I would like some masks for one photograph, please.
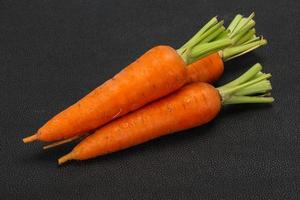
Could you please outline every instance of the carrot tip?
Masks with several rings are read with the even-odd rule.
[[[23,142],[26,143],[32,142],[38,139],[37,134],[34,134],[34,135],[27,137],[23,138]]]
[[[70,153],[65,155],[58,159],[58,164],[60,165],[68,161],[73,159],[73,156],[71,151]]]

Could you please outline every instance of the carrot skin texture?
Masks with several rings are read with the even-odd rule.
[[[104,126],[78,144],[69,155],[71,159],[82,160],[88,159],[117,151],[137,145],[162,136],[201,125],[211,121],[219,112],[221,108],[221,103],[218,91],[211,85],[204,83],[193,83],[184,87],[178,91],[166,97],[141,108],[134,112],[128,114]]]
[[[224,64],[222,58],[219,54],[220,53],[214,53],[195,62],[191,64],[187,67],[189,82],[201,82],[212,83],[216,81],[220,78],[223,73],[224,69]]]
[[[51,119],[37,131],[37,139],[43,141],[54,141],[68,138],[85,133],[85,132],[103,125],[115,118],[119,117],[144,105],[152,101],[168,94],[182,87],[187,82],[187,76],[186,65],[182,59],[173,48],[166,46],[158,46],[151,49],[112,78],[101,85],[77,102]]]

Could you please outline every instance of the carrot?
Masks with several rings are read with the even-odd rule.
[[[158,46],[153,48],[147,52],[112,78],[101,85],[79,101],[55,116],[39,129],[36,134],[22,139],[25,143],[37,140],[49,142],[71,138],[83,134],[88,131],[99,127],[114,119],[122,116],[141,107],[146,104],[175,91],[192,81],[210,81],[219,77],[221,73],[213,70],[223,68],[223,64],[218,56],[212,55],[200,60],[204,57],[210,54],[218,51],[224,60],[245,52],[262,45],[264,43],[251,42],[246,45],[247,39],[244,43],[237,46],[232,42],[234,38],[228,38],[229,32],[223,27],[223,21],[218,22],[217,18],[213,18],[190,40],[177,51],[168,46]],[[246,27],[247,29],[242,28],[243,34],[246,34],[252,26]],[[197,65],[187,65],[198,61]],[[241,33],[237,31],[238,37]]]
[[[190,82],[199,82],[197,81],[203,82],[212,83],[219,79],[222,74],[224,70],[224,65],[221,57],[218,53],[214,53],[200,60],[189,65],[188,64],[187,70],[189,81]]]
[[[45,141],[53,141],[68,138],[98,127],[99,126],[106,123],[118,115],[121,116],[146,104],[147,103],[178,89],[186,83],[186,76],[185,63],[172,47],[165,46],[157,46],[150,50],[115,76],[94,90],[78,102],[57,115],[43,126],[33,138],[29,138],[29,140],[34,139]],[[24,142],[27,142],[26,137]]]
[[[150,104],[134,112],[128,114],[104,126],[78,144],[70,153],[62,157],[57,161],[61,164],[69,160],[84,160],[114,152],[134,146],[162,136],[180,131],[201,125],[207,123],[216,117],[220,110],[222,105],[242,103],[269,103],[273,101],[273,97],[259,96],[249,96],[257,93],[262,94],[267,93],[271,88],[271,84],[267,79],[272,75],[266,74],[260,72],[262,68],[260,64],[256,64],[241,77],[222,87],[216,88],[209,84],[200,82],[190,84],[182,88],[178,91],[168,96]]]
[[[193,62],[187,66],[187,70],[188,72],[189,82],[195,82],[199,81],[203,82],[212,83],[219,79],[223,73],[224,69],[224,61],[227,61],[251,51],[267,43],[267,41],[261,37],[256,37],[254,27],[255,23],[253,19],[255,13],[253,13],[247,18],[245,18],[241,15],[237,15],[230,24],[226,30],[226,32],[224,32],[217,38],[224,38],[229,37],[232,41],[232,45],[229,47],[223,49],[216,53],[213,53],[203,58],[204,55],[200,53],[204,47],[202,46],[206,44],[201,39],[200,44],[202,44],[201,49],[197,46],[193,47],[194,43],[194,38],[197,34],[178,50],[182,55],[188,54],[190,57],[188,62]],[[198,54],[203,59],[199,59]]]

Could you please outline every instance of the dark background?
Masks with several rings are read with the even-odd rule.
[[[300,74],[299,41],[300,5],[299,1],[261,1],[257,0],[233,1],[200,0],[188,1],[170,0],[166,1],[112,0],[53,1],[43,0],[19,1],[0,0],[0,89],[1,93],[0,108],[0,193],[2,199],[178,199],[300,199],[300,141],[299,114]],[[271,105],[252,105],[230,106],[222,110],[218,118],[208,125],[158,139],[121,152],[84,162],[72,162],[60,167],[55,163],[58,157],[70,151],[73,144],[46,151],[41,149],[42,143],[23,144],[21,138],[33,133],[49,118],[75,101],[112,76],[148,49],[159,44],[168,44],[174,47],[179,47],[209,19],[217,14],[228,22],[237,12],[248,16],[252,11],[256,12],[257,31],[265,36],[269,41],[268,45],[250,54],[226,63],[226,72],[217,85],[224,83],[240,74],[256,62],[260,62],[265,66],[264,71],[272,73],[273,95],[277,100]]]

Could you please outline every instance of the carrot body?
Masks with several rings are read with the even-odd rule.
[[[203,82],[212,83],[219,79],[223,73],[224,69],[224,64],[222,58],[219,54],[220,53],[214,53],[189,65],[187,69],[188,73],[189,82],[199,82],[197,81]]]
[[[218,91],[211,85],[204,83],[193,83],[166,97],[150,104],[140,109],[114,121],[99,129],[93,134],[89,136],[75,147],[72,152],[60,160],[61,163],[67,160],[72,159],[83,160],[106,154],[127,148],[147,141],[165,135],[204,124],[212,120],[218,113],[220,111],[221,105],[220,97]]]
[[[114,118],[121,116],[142,106],[149,102],[166,95],[173,91],[178,89],[184,85],[187,79],[186,66],[182,59],[173,48],[166,46],[157,46],[147,52],[115,76],[94,90],[76,103],[60,113],[47,122],[44,126],[39,129],[36,135],[38,140],[47,141],[54,141],[72,137],[98,127],[108,122]]]
[[[218,79],[223,71],[223,62],[219,54],[213,54],[202,59],[188,66],[184,62],[173,48],[166,46],[157,46],[147,52],[134,62],[126,67],[119,73],[91,92],[86,96],[65,110],[55,116],[39,129],[36,134],[30,137],[23,139],[24,142],[29,142],[34,140],[49,141],[55,141],[69,138],[83,134],[88,131],[97,128],[118,117],[120,117],[129,112],[137,109],[150,102],[166,95],[180,88],[184,85],[191,82],[212,82]]]

